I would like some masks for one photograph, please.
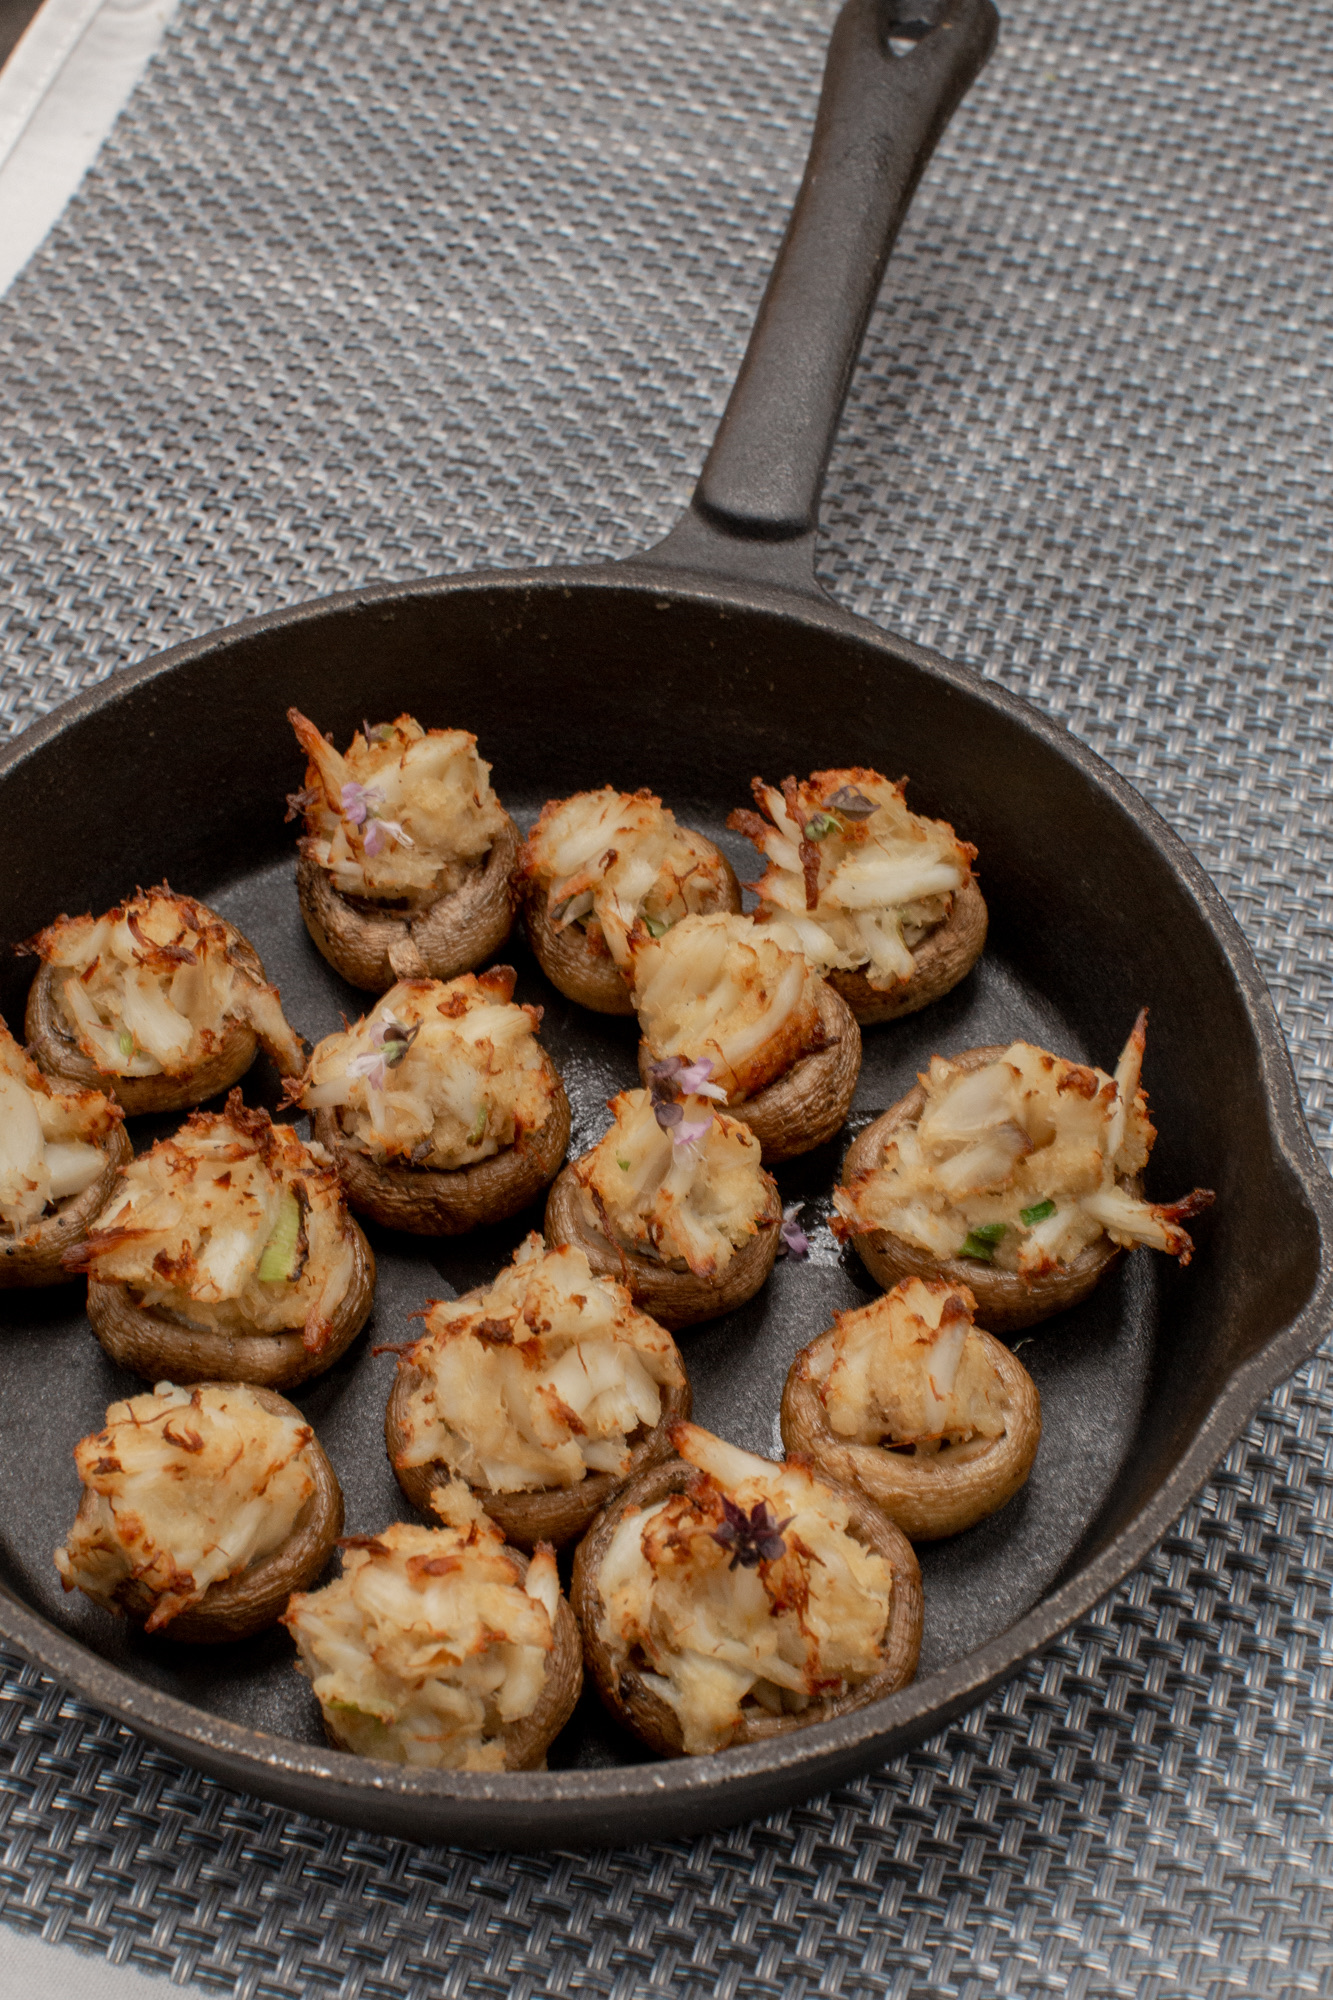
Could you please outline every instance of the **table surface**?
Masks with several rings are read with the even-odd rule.
[[[627,552],[661,534],[684,503],[729,385],[800,168],[832,9],[826,0],[385,0],[188,0],[65,220],[0,306],[1,715],[12,730],[131,659],[239,616],[374,577]],[[1209,867],[1249,935],[1273,987],[1316,1135],[1329,1141],[1333,342],[1331,0],[1296,9],[1109,8],[1100,0],[1013,0],[998,54],[939,149],[891,265],[831,470],[820,573],[844,603],[1037,699],[1145,791]],[[617,1852],[516,1858],[414,1847],[327,1826],[227,1793],[9,1660],[0,1690],[0,1915],[23,1930],[229,1995],[733,1995],[1320,1994],[1330,1983],[1330,1516],[1333,1377],[1326,1350],[1272,1398],[1153,1559],[1043,1659],[942,1735],[858,1784],[753,1827]]]

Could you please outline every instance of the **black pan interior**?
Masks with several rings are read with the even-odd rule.
[[[1225,1379],[1301,1306],[1317,1279],[1317,1235],[1295,1175],[1271,1138],[1258,1047],[1225,954],[1163,853],[1110,785],[1094,786],[1014,704],[821,607],[737,611],[705,590],[550,576],[524,584],[485,580],[392,593],[273,621],[136,680],[18,756],[0,789],[8,851],[25,857],[4,885],[4,941],[11,945],[63,910],[102,909],[133,885],[162,879],[215,904],[256,943],[294,1024],[313,1040],[365,1005],[314,952],[297,912],[283,800],[302,770],[283,712],[294,701],[342,742],[359,721],[398,714],[476,731],[501,798],[525,825],[548,797],[591,785],[650,786],[754,875],[752,851],[722,826],[751,779],[858,761],[910,779],[915,808],[947,817],[976,845],[993,928],[983,964],[958,991],[920,1017],[868,1031],[852,1129],[900,1096],[932,1053],[1022,1035],[1109,1069],[1140,1004],[1151,1007],[1146,1078],[1159,1134],[1148,1191],[1168,1199],[1201,1182],[1219,1191],[1189,1272],[1141,1251],[1079,1311],[1018,1338],[1044,1401],[1044,1438],[1031,1482],[998,1517],[922,1554],[927,1609],[922,1675],[987,1644],[1111,1538],[1167,1477]],[[216,1651],[146,1641],[61,1589],[50,1559],[78,1502],[70,1449],[134,1383],[101,1355],[74,1289],[0,1298],[0,1574],[21,1599],[132,1675],[233,1721],[318,1742],[318,1717],[283,1634]],[[874,1289],[825,1224],[846,1136],[778,1172],[786,1200],[805,1201],[813,1248],[738,1315],[681,1336],[701,1422],[744,1445],[772,1453],[782,1379],[797,1348]],[[394,1362],[370,1346],[404,1338],[408,1313],[492,1276],[540,1212],[456,1243],[422,1243],[372,1230],[381,1275],[371,1330],[329,1375],[299,1396],[344,1483],[350,1531],[372,1531],[408,1510],[385,1460],[381,1419]],[[570,1089],[577,1152],[604,1130],[606,1097],[635,1080],[633,1022],[594,1020],[553,992],[518,942],[519,995],[546,1006],[543,1036]],[[552,1755],[553,1766],[637,1761],[643,1754],[587,1701]],[[30,966],[5,951],[2,1009],[17,1028]],[[260,1063],[246,1094],[274,1104],[277,1081]],[[160,1129],[137,1120],[139,1144]]]

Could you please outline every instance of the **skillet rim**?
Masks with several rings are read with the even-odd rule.
[[[1162,1539],[1270,1392],[1319,1348],[1333,1304],[1333,1185],[1306,1123],[1285,1038],[1252,950],[1220,891],[1178,834],[1134,787],[1061,722],[985,675],[886,631],[811,587],[772,573],[748,580],[652,551],[617,563],[478,570],[362,586],[273,610],[193,638],[117,670],[38,719],[0,752],[0,796],[9,773],[53,747],[71,726],[114,704],[121,694],[254,637],[397,602],[500,589],[525,594],[591,589],[669,596],[736,614],[775,614],[881,651],[1001,712],[1074,768],[1083,782],[1125,813],[1157,850],[1223,952],[1255,1039],[1270,1140],[1298,1184],[1319,1238],[1318,1268],[1304,1307],[1229,1374],[1176,1464],[1105,1546],[1008,1628],[968,1654],[866,1709],[768,1742],[702,1758],[533,1773],[424,1772],[364,1759],[226,1720],[135,1678],[57,1628],[0,1580],[0,1635],[74,1694],[225,1783],[346,1824],[418,1839],[450,1839],[514,1849],[666,1837],[749,1818],[844,1780],[949,1723],[1047,1647],[1128,1575]],[[645,1829],[642,1810],[652,1805],[654,1825]]]

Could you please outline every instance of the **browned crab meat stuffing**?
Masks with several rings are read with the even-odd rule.
[[[235,1090],[223,1114],[194,1113],[174,1137],[161,1141],[123,1170],[120,1187],[84,1243],[66,1259],[69,1266],[86,1270],[92,1281],[125,1287],[139,1305],[184,1327],[233,1334],[279,1334],[300,1330],[306,1350],[316,1355],[326,1346],[359,1267],[359,1233],[347,1213],[337,1175],[321,1146],[303,1142],[291,1126],[273,1123],[264,1110],[246,1108]]]
[[[675,1450],[699,1473],[687,1490],[623,1515],[596,1573],[599,1637],[615,1671],[635,1662],[642,1681],[677,1717],[686,1754],[715,1752],[730,1743],[754,1708],[776,1717],[799,1716],[813,1701],[848,1694],[881,1670],[894,1593],[893,1573],[886,1559],[849,1533],[848,1500],[795,1461],[778,1465],[727,1443],[690,1423],[673,1426]]]
[[[425,1314],[425,1334],[402,1353],[413,1386],[404,1401],[396,1463],[400,1471],[437,1463],[482,1492],[509,1494],[581,1484],[593,1472],[622,1477],[629,1471],[633,1436],[658,1425],[665,1392],[682,1389],[686,1375],[671,1335],[635,1306],[621,1283],[594,1274],[583,1252],[568,1245],[549,1251],[534,1232],[490,1287],[455,1301],[434,1301]]]
[[[646,1046],[656,1062],[679,1056],[691,1063],[708,1062],[708,1079],[733,1103],[754,1096],[807,1053],[820,1047],[820,979],[805,957],[795,933],[779,922],[760,928],[744,915],[722,913],[687,917],[656,940],[642,933],[633,940],[634,997]]]
[[[560,1090],[559,1081],[537,1038],[543,1010],[513,1003],[514,969],[497,967],[479,975],[466,974],[450,981],[410,980],[399,982],[353,1027],[326,1037],[314,1049],[306,1075],[291,1094],[305,1109],[336,1111],[343,1139],[381,1166],[457,1170],[488,1159],[545,1125]]]
[[[152,1391],[109,1406],[104,1429],[80,1441],[73,1454],[85,1492],[73,1528],[54,1558],[66,1590],[78,1589],[113,1613],[121,1613],[128,1584],[139,1601],[151,1602],[145,1629],[155,1633],[200,1603],[211,1587],[240,1575],[286,1543],[317,1487],[307,1454],[314,1434],[291,1405],[275,1413],[245,1384],[201,1384],[190,1390],[162,1382]]]
[[[511,823],[489,785],[491,766],[477,755],[476,737],[462,730],[425,730],[409,715],[355,733],[345,754],[340,754],[307,717],[293,707],[288,716],[308,761],[305,789],[290,800],[292,812],[304,816],[303,853],[324,872],[341,896],[387,905],[405,912],[421,911],[464,886]]]
[[[1144,1243],[1189,1263],[1193,1245],[1182,1223],[1213,1199],[1201,1189],[1175,1204],[1150,1203],[1131,1186],[1146,1164],[1155,1136],[1140,1078],[1146,1031],[1146,1011],[1139,1016],[1113,1076],[1016,1041],[979,1067],[960,1068],[937,1056],[919,1081],[925,1098],[919,1118],[891,1131],[880,1162],[835,1191],[834,1231],[843,1238],[882,1229],[939,1259],[962,1258],[1032,1280],[1068,1264],[1104,1237],[1125,1248]]]
[[[1040,1401],[1035,1385],[1013,1353],[972,1322],[977,1302],[968,1287],[912,1276],[858,1310],[834,1314],[835,1326],[812,1342],[795,1360],[783,1393],[781,1427],[787,1450],[811,1456],[818,1470],[860,1489],[913,1539],[922,1541],[958,1532],[1004,1505],[1028,1478],[1041,1435]]]
[[[320,1591],[292,1597],[285,1619],[334,1741],[355,1753],[410,1766],[492,1771],[514,1766],[508,1747],[547,1708],[539,1740],[516,1762],[533,1764],[571,1711],[579,1686],[576,1648],[572,1670],[562,1668],[558,1641],[562,1601],[554,1556],[540,1548],[525,1569],[463,1484],[436,1489],[435,1506],[446,1524],[436,1529],[396,1522],[374,1537],[354,1537],[343,1545],[343,1576]]]
[[[794,931],[807,957],[820,973],[861,970],[873,988],[890,992],[916,972],[913,949],[950,916],[955,898],[969,880],[976,849],[958,840],[951,825],[912,813],[905,802],[905,780],[895,784],[873,770],[857,767],[816,772],[803,783],[789,777],[779,788],[756,778],[752,786],[758,810],[733,812],[729,824],[752,840],[768,863],[757,888],[763,918],[777,916]]]
[[[108,1169],[107,1143],[121,1126],[123,1113],[102,1091],[61,1089],[35,1065],[0,1019],[0,1243],[20,1247],[60,1203],[88,1191]]]
[[[304,1059],[301,1043],[284,1018],[277,990],[264,982],[258,960],[237,931],[204,905],[163,886],[125,901],[99,918],[62,916],[33,940],[31,948],[49,969],[54,1001],[64,1031],[95,1070],[113,1079],[183,1079],[206,1069],[231,1029],[245,1027],[259,1040],[282,1075],[297,1073]]]
[[[719,1277],[770,1216],[774,1200],[772,1180],[762,1171],[760,1144],[746,1125],[719,1112],[711,1100],[724,1094],[709,1083],[707,1062],[696,1065],[663,1065],[664,1075],[650,1088],[623,1092],[609,1102],[614,1121],[605,1136],[569,1170],[578,1184],[582,1214],[588,1226],[635,1254],[685,1266],[698,1277]]]
[[[575,926],[603,944],[617,967],[628,975],[631,966],[630,937],[637,923],[651,937],[659,937],[686,915],[732,907],[733,878],[726,860],[706,837],[682,826],[651,792],[622,793],[607,787],[546,804],[524,847],[523,870],[526,880],[544,894],[548,919],[557,933]]]

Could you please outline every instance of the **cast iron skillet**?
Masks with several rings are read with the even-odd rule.
[[[300,775],[284,713],[293,701],[343,742],[365,713],[476,730],[504,802],[529,819],[547,797],[598,784],[647,785],[715,835],[757,771],[772,779],[851,761],[911,774],[916,807],[949,817],[976,844],[993,926],[986,958],[962,988],[922,1016],[868,1032],[854,1127],[902,1094],[931,1053],[1025,1035],[1110,1066],[1140,1004],[1151,1005],[1147,1076],[1160,1133],[1149,1188],[1167,1199],[1201,1183],[1219,1192],[1189,1271],[1141,1251],[1085,1307],[1039,1330],[1023,1349],[1045,1403],[1046,1431],[1032,1481],[997,1518],[923,1553],[928,1621],[919,1681],[879,1706],[764,1746],[669,1764],[649,1761],[587,1701],[553,1753],[562,1768],[525,1776],[414,1773],[328,1751],[284,1634],[207,1652],[138,1639],[77,1597],[61,1601],[50,1557],[77,1504],[70,1448],[133,1383],[102,1358],[72,1291],[6,1299],[0,1465],[0,1632],[69,1687],[222,1780],[320,1816],[422,1839],[519,1846],[619,1841],[681,1833],[767,1811],[860,1772],[964,1710],[1111,1589],[1169,1527],[1265,1394],[1318,1345],[1330,1288],[1331,1190],[1304,1126],[1284,1045],[1255,964],[1220,897],[1169,828],[1090,751],[1000,687],[854,618],[820,595],[812,571],[817,499],[847,383],[896,229],[937,136],[992,46],[997,20],[988,0],[848,1],[835,29],[808,169],[735,391],[688,514],[661,546],[622,565],[475,575],[369,588],[257,619],[128,669],[30,729],[0,765],[5,848],[4,937],[18,941],[60,912],[105,908],[132,885],[161,878],[216,903],[256,941],[301,1031],[317,1037],[362,1005],[323,965],[300,926],[282,798]],[[428,1297],[490,1278],[532,1219],[455,1245],[377,1240],[381,1277],[372,1335],[301,1398],[345,1484],[349,1530],[373,1530],[405,1510],[384,1459],[379,1426],[394,1361],[370,1355]],[[819,1226],[808,1264],[781,1265],[760,1299],[727,1321],[683,1337],[700,1420],[741,1443],[772,1451],[781,1382],[794,1351],[871,1288]],[[605,1127],[604,1098],[634,1080],[634,1024],[590,1019],[552,993],[519,948],[524,990],[548,1005],[544,1032],[576,1106],[575,1153]],[[781,1171],[785,1194],[819,1224],[842,1152],[838,1143]],[[30,967],[6,954],[2,1010],[17,1023]],[[257,1071],[246,1088],[275,1102],[275,1079]]]

